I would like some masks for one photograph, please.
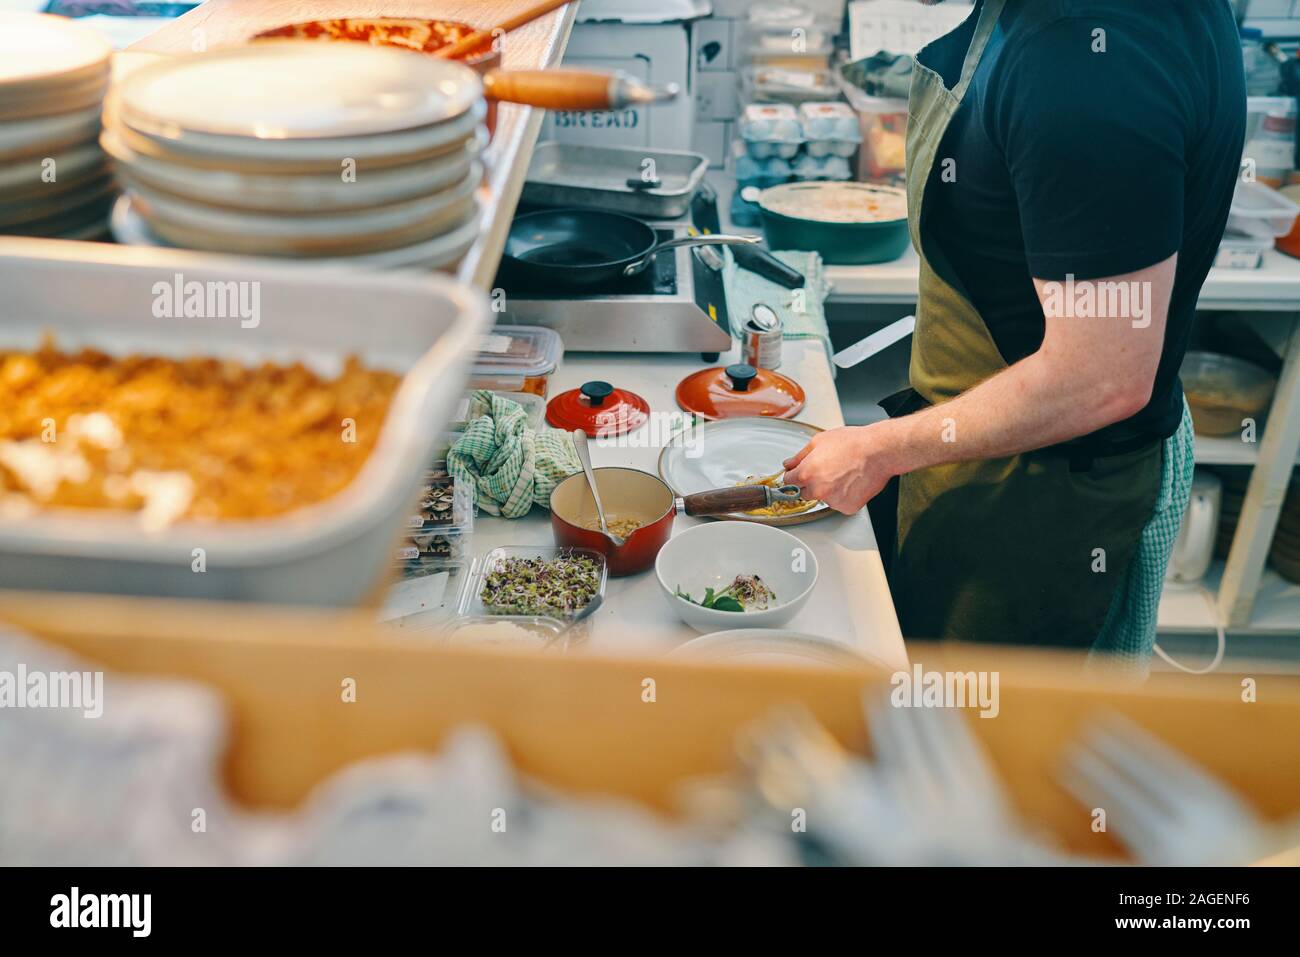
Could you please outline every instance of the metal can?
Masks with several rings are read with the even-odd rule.
[[[753,308],[751,315],[744,323],[742,329],[742,361],[756,368],[775,369],[780,366],[783,335],[779,316],[771,307],[763,303],[756,303]]]

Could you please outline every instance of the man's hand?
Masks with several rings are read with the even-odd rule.
[[[897,473],[894,464],[899,457],[892,445],[888,422],[859,427],[844,427],[820,433],[794,456],[784,462],[786,483],[800,486],[804,499],[816,499],[845,514],[854,514],[883,489],[887,482]]]

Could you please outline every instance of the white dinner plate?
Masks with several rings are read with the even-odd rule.
[[[38,197],[50,191],[48,187],[55,184],[75,182],[78,178],[90,175],[90,171],[106,165],[105,156],[96,142],[92,141],[44,157],[37,155],[0,163],[0,194],[4,194],[6,201],[14,201],[20,195]],[[54,183],[46,182],[46,169],[53,169]],[[47,165],[46,160],[53,161]]]
[[[65,213],[70,213],[115,191],[115,185],[107,170],[103,170],[99,176],[69,189],[61,190],[47,195],[12,203],[0,202],[0,231],[39,220],[53,220]]]
[[[336,239],[354,239],[363,243],[368,236],[413,227],[444,216],[447,224],[462,221],[482,177],[482,167],[474,163],[462,180],[442,190],[388,205],[313,214],[238,210],[212,205],[158,190],[137,179],[130,168],[119,169],[119,176],[124,186],[141,198],[146,219],[157,217],[177,225],[217,233],[250,234],[263,241],[280,240],[291,242]]]
[[[56,94],[60,90],[93,78],[107,76],[112,50],[111,44],[97,31],[63,17],[28,13],[0,13],[0,102],[10,101],[20,96]]]
[[[803,448],[822,429],[806,423],[763,417],[743,417],[708,422],[695,426],[671,440],[661,452],[658,465],[659,476],[680,496],[733,486],[752,476],[765,476],[781,471],[783,461]],[[822,502],[807,511],[785,516],[755,516],[731,512],[723,518],[780,526],[802,524],[830,515],[832,510]]]
[[[409,269],[441,269],[458,261],[473,244],[479,233],[479,217],[477,213],[463,224],[435,238],[403,247],[360,256],[324,257],[300,260],[305,264],[314,264],[330,268],[341,265],[380,270]],[[165,248],[177,248],[151,230],[147,222],[134,207],[131,196],[125,193],[115,203],[109,223],[111,234],[118,244]]]
[[[11,123],[88,110],[100,106],[105,99],[108,89],[107,78],[101,78],[89,83],[54,92],[20,96],[9,96],[0,94],[0,122]]]
[[[100,109],[98,105],[90,108],[64,114],[0,123],[0,162],[14,156],[20,156],[36,151],[47,151],[90,140],[98,135],[100,124]]]
[[[175,163],[137,152],[124,141],[116,128],[105,129],[100,141],[105,151],[140,182],[185,198],[229,208],[288,213],[306,211],[326,212],[368,207],[398,202],[433,193],[461,181],[470,174],[479,147],[472,141],[444,156],[390,168],[359,171],[353,181],[344,181],[336,169],[318,173],[254,173],[231,169],[202,169]]]
[[[687,642],[670,652],[670,656],[703,661],[751,665],[839,667],[858,668],[875,666],[888,671],[893,670],[880,660],[857,652],[834,640],[804,633],[769,629],[732,629],[703,635]]]
[[[476,108],[444,123],[391,133],[379,133],[362,136],[301,139],[268,139],[189,132],[173,129],[168,132],[145,129],[126,123],[128,129],[180,161],[253,171],[275,171],[306,168],[339,171],[344,160],[381,165],[395,165],[455,149],[457,145],[475,138],[482,121],[483,111]]]
[[[53,238],[94,238],[106,232],[108,218],[115,195],[111,185],[96,195],[71,207],[59,209],[57,215],[4,227],[4,231],[17,235]]]
[[[134,129],[171,139],[229,137],[276,149],[305,140],[350,138],[426,128],[461,117],[482,100],[482,85],[475,72],[462,64],[401,51],[360,44],[321,44],[290,41],[274,41],[170,58],[144,66],[126,76],[119,89],[120,118]]]

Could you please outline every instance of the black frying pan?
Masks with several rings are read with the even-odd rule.
[[[513,273],[523,279],[553,288],[584,289],[638,274],[646,268],[659,250],[686,245],[750,244],[759,242],[761,238],[719,234],[685,237],[659,242],[655,230],[644,222],[629,216],[596,210],[550,209],[515,217],[506,240],[503,255]]]

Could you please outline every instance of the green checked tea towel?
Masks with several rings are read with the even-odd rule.
[[[1136,554],[1112,601],[1102,632],[1093,644],[1090,657],[1098,663],[1127,672],[1146,675],[1155,643],[1158,608],[1167,567],[1190,496],[1194,466],[1194,441],[1191,414],[1184,397],[1181,424],[1175,434],[1165,441],[1162,459],[1162,477],[1154,513],[1142,532]]]
[[[771,307],[781,319],[784,340],[817,339],[822,341],[828,359],[833,354],[823,303],[831,288],[824,276],[824,267],[819,253],[802,251],[776,251],[773,255],[805,276],[806,282],[803,288],[791,290],[738,266],[728,250],[724,254],[726,262],[723,273],[728,312],[736,329],[749,317],[755,304],[761,302]]]
[[[491,514],[512,519],[527,514],[535,503],[548,508],[550,493],[559,481],[581,469],[570,435],[564,431],[546,428],[536,431],[527,427],[527,411],[521,404],[488,390],[477,390],[471,398],[471,412],[483,411],[468,424],[463,435],[454,442],[447,456],[447,468],[457,481],[474,484],[478,507]]]

